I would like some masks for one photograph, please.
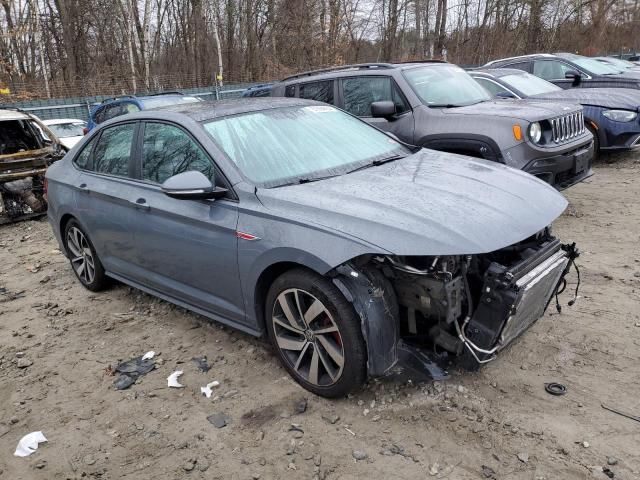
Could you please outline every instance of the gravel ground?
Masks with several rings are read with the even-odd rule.
[[[554,227],[565,241],[577,241],[583,253],[579,260],[582,274],[581,299],[558,315],[554,308],[494,362],[477,373],[453,372],[449,381],[417,385],[387,381],[375,382],[346,399],[331,401],[309,395],[289,379],[269,347],[262,341],[210,323],[193,314],[120,284],[98,295],[81,288],[58,249],[45,219],[0,227],[0,299],[0,479],[151,478],[238,479],[313,478],[339,479],[362,478],[537,479],[640,478],[640,423],[601,408],[601,402],[640,416],[640,155],[622,155],[599,164],[593,177],[566,192],[571,205]],[[156,368],[125,391],[114,390],[113,364],[155,350]],[[12,456],[19,439],[28,432],[41,430],[49,441],[26,459]],[[556,398],[544,392],[544,384],[552,380],[567,384],[568,394]],[[181,389],[167,388],[167,377],[175,370],[183,370]],[[220,383],[209,400],[200,393],[200,387],[216,379]],[[191,358],[206,355],[211,370],[201,373]],[[227,425],[218,429],[206,419],[213,414],[226,415]]]

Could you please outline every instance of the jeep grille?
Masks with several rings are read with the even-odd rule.
[[[584,133],[585,129],[584,122],[584,117],[582,112],[577,112],[571,114],[556,118],[550,121],[552,129],[552,135],[554,143],[559,143],[570,140]]]

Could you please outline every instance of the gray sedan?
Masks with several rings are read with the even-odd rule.
[[[525,173],[487,161],[406,146],[356,118],[325,104],[297,99],[250,99],[176,106],[122,116],[101,125],[48,170],[49,221],[79,281],[91,291],[103,290],[112,278],[256,336],[267,335],[287,370],[303,387],[321,396],[342,396],[372,376],[384,376],[405,367],[444,377],[446,364],[455,359],[471,369],[494,358],[497,353],[543,315],[576,253],[553,236],[549,227],[568,204],[551,186]]]

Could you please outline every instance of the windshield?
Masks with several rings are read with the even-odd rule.
[[[609,64],[613,64],[614,66],[624,70],[636,67],[633,63],[625,60],[611,57],[602,57],[598,60],[602,63]]]
[[[313,105],[272,109],[223,118],[204,124],[204,128],[216,143],[238,167],[245,176],[259,186],[270,187],[328,176],[340,175],[371,162],[410,153],[408,149],[378,130],[355,118],[330,106]]]
[[[462,69],[456,66],[444,64],[425,67],[406,69],[402,73],[414,91],[424,104],[431,107],[454,107],[470,105],[491,99],[487,91]]]
[[[614,66],[603,63],[591,58],[583,57],[576,57],[571,59],[571,61],[580,67],[584,68],[589,73],[600,75],[610,75],[615,74],[622,73],[622,70]]]
[[[47,126],[56,136],[60,138],[64,138],[78,136],[83,136],[83,130],[86,126],[86,122],[68,122],[70,123],[52,124],[48,124]]]
[[[521,74],[514,74],[506,75],[500,78],[503,82],[517,90],[528,96],[559,91],[563,89],[539,77],[524,72]]]
[[[156,97],[148,98],[141,100],[145,108],[148,109],[172,105],[179,104],[183,104],[199,102],[200,100],[199,98],[191,96],[181,96],[177,95],[175,96],[160,96]]]

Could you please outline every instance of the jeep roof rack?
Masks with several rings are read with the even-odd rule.
[[[180,95],[184,96],[185,95],[183,92],[175,91],[167,91],[163,92],[159,92],[143,95],[148,97],[152,96],[167,95]]]
[[[394,68],[394,65],[390,63],[364,63],[360,64],[355,64],[336,66],[320,69],[304,72],[286,77],[280,81],[285,81],[303,77],[308,76],[312,76],[318,74],[344,70],[377,68],[384,69],[389,69]]]

